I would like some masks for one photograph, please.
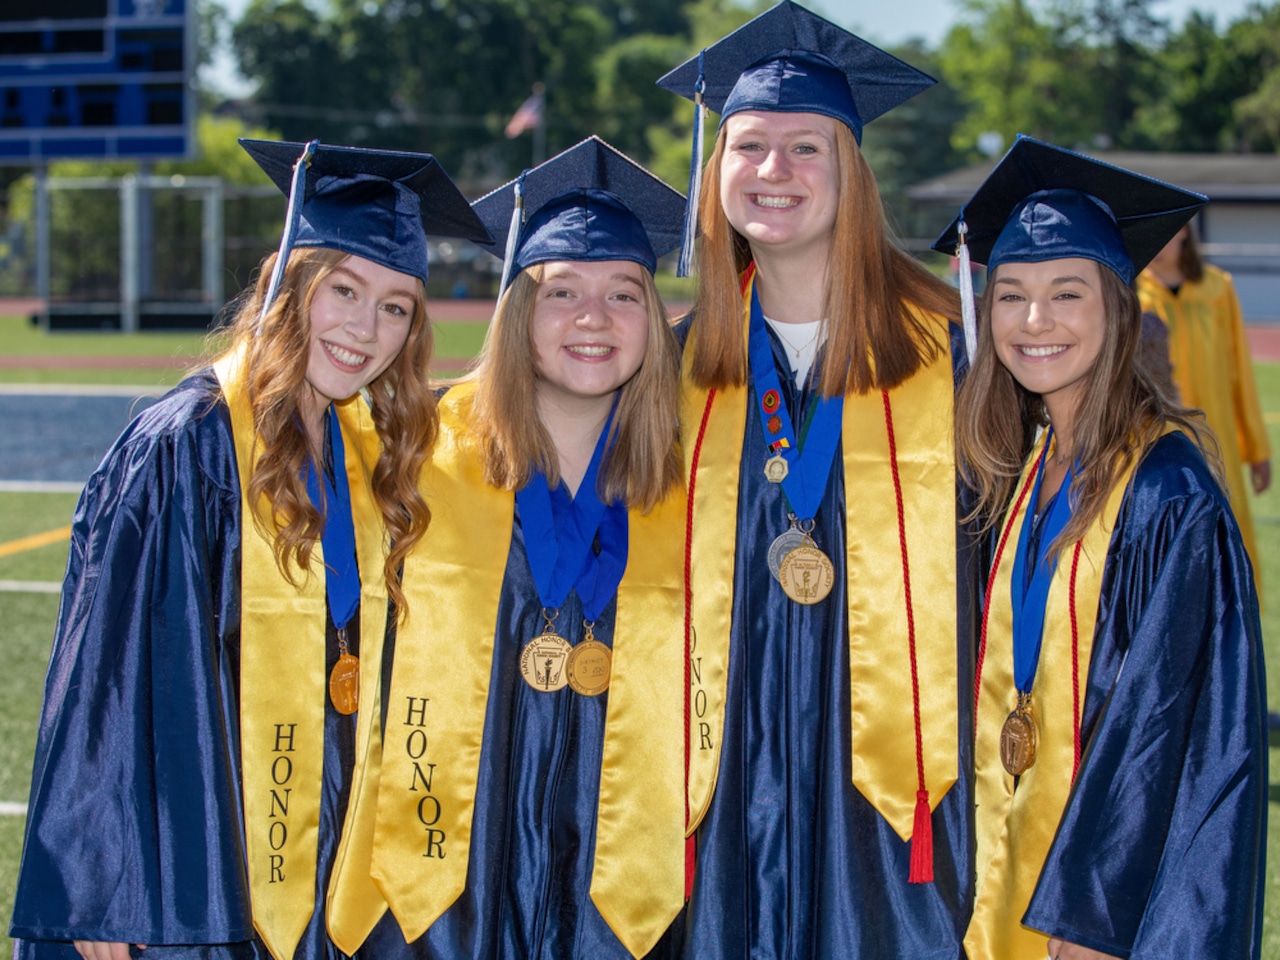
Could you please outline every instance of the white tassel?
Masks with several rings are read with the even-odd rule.
[[[957,250],[960,289],[962,308],[962,319],[967,355],[971,369],[975,361],[977,345],[977,327],[975,303],[969,249],[966,242],[967,224],[962,220],[958,226],[959,242]]]
[[[694,261],[702,177],[703,132],[705,113],[704,95],[705,83],[702,67],[704,51],[699,56],[699,76],[695,88],[695,107],[687,204],[684,223],[681,251],[677,267],[677,277],[690,277]]]
[[[300,219],[305,190],[305,175],[320,140],[311,140],[304,148],[303,152],[294,165],[293,174],[283,233],[259,318],[259,333],[263,321],[278,292]]]
[[[520,231],[523,224],[523,184],[524,174],[520,175],[514,186],[513,209],[505,248],[502,278],[499,291],[499,297],[505,292],[512,278],[512,272]]]

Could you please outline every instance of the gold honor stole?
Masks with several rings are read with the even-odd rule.
[[[441,432],[431,465],[423,473],[422,489],[434,511],[432,526],[405,563],[404,584],[410,615],[398,634],[374,834],[373,877],[410,943],[420,937],[465,890],[473,814],[499,608],[514,516],[514,494],[485,483],[482,459],[469,441],[474,383],[453,386],[440,402]],[[591,896],[604,920],[633,955],[640,958],[652,948],[683,905],[683,788],[681,622],[684,497],[675,491],[647,516],[629,513],[629,558],[618,592],[612,666],[602,758]],[[568,690],[546,695],[575,696]]]
[[[1021,925],[1066,805],[1074,770],[1076,718],[1073,687],[1071,586],[1074,549],[1069,547],[1061,552],[1046,603],[1041,652],[1033,689],[1033,704],[1039,727],[1035,764],[1022,774],[1015,794],[1013,777],[1005,771],[1000,759],[1000,730],[1017,703],[1012,651],[1012,572],[1019,535],[1031,505],[1027,496],[1020,509],[1010,511],[1000,537],[1007,538],[993,578],[987,628],[988,644],[980,678],[975,754],[976,782],[977,895],[974,914],[965,937],[967,955],[984,960],[1012,960],[1046,955],[1048,936]],[[1087,678],[1106,558],[1118,514],[1137,459],[1117,481],[1101,515],[1080,543],[1080,554],[1074,577],[1077,654],[1082,683]],[[1038,462],[1049,431],[1044,431],[1027,461],[1017,489],[1023,490]]]
[[[877,390],[844,397],[842,435],[846,522],[845,562],[847,583],[853,783],[905,842],[912,836],[918,787],[912,682],[903,562],[883,395]],[[956,608],[955,479],[952,425],[954,386],[949,348],[942,348],[936,359],[890,393],[914,602],[924,768],[932,808],[957,779],[958,752]],[[745,429],[758,429],[747,407],[747,387],[717,389],[708,411],[708,392],[691,385],[690,370],[697,325],[695,321],[684,353],[681,422],[683,448],[690,477],[693,500],[690,550],[691,594],[688,832],[691,836],[709,808],[716,781],[723,732],[734,590],[739,481]],[[917,312],[940,344],[950,344],[945,319]],[[744,292],[744,337],[750,313],[751,285]],[[760,544],[752,559],[764,569],[767,544]],[[818,544],[831,555],[840,545]]]
[[[321,544],[315,543],[311,570],[296,569],[299,586],[288,583],[276,564],[272,538],[264,533],[248,500],[250,478],[257,461],[257,441],[241,352],[222,358],[213,368],[230,411],[241,491],[241,575],[240,732],[247,864],[255,929],[276,960],[290,960],[315,910],[315,886],[327,688],[325,642],[328,615]],[[366,403],[358,396],[337,405],[346,457],[361,583],[360,622],[360,709],[357,720],[357,767],[351,793],[353,807],[363,779],[359,759],[377,754],[382,639],[386,628],[387,595],[383,572],[387,546],[382,518],[371,491],[371,473],[381,446]],[[349,831],[344,828],[337,863],[350,854]],[[269,518],[271,507],[264,499],[257,514]]]

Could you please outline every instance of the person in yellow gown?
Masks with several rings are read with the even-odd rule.
[[[1249,464],[1251,487],[1259,495],[1271,485],[1270,448],[1262,418],[1240,306],[1229,273],[1202,261],[1189,226],[1184,226],[1138,277],[1137,287],[1142,309],[1158,314],[1168,327],[1173,377],[1185,405],[1203,410],[1207,423],[1217,437],[1231,500],[1261,592],[1260,559],[1244,483],[1243,464]]]

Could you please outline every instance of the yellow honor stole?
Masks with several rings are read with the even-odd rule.
[[[225,357],[213,367],[231,415],[241,493],[241,575],[240,732],[247,864],[255,929],[276,960],[290,960],[314,912],[316,869],[327,689],[325,640],[328,617],[321,545],[316,543],[310,570],[296,570],[298,586],[288,583],[276,564],[272,536],[254,518],[271,516],[271,506],[264,501],[256,514],[249,500],[249,482],[259,454],[242,353]],[[357,771],[351,792],[354,806],[363,775],[358,761],[377,751],[381,652],[386,623],[387,594],[383,574],[386,532],[369,483],[381,446],[366,403],[357,397],[337,405],[344,445],[361,581],[360,626],[360,708],[357,721]],[[350,846],[345,828],[338,856],[340,862]]]
[[[461,895],[466,885],[472,824],[499,605],[514,519],[514,494],[485,483],[482,458],[469,442],[474,383],[452,387],[440,403],[441,432],[431,465],[423,473],[422,490],[435,512],[429,531],[405,563],[404,584],[410,615],[398,633],[374,835],[373,876],[409,942],[414,941]],[[680,653],[683,496],[673,493],[647,516],[631,511],[628,562],[618,593],[611,683],[606,717],[591,896],[604,919],[634,957],[649,952],[683,904],[682,702],[683,672]],[[549,695],[575,696],[568,690]]]
[[[842,435],[846,522],[845,562],[847,583],[853,783],[905,842],[913,835],[918,786],[913,691],[904,562],[884,397],[879,390],[844,397]],[[952,434],[953,380],[949,348],[904,383],[889,392],[912,588],[919,688],[923,764],[931,808],[935,807],[957,778],[958,749],[956,617],[955,480]],[[691,590],[688,831],[691,835],[705,815],[714,792],[723,735],[734,582],[740,467],[748,419],[746,386],[716,390],[713,397],[689,382],[696,322],[684,355],[681,431],[691,498],[690,586]],[[939,317],[919,314],[941,344],[950,343],[946,323]],[[744,292],[744,340],[750,313],[751,285]],[[766,544],[760,544],[754,558],[764,569]],[[839,551],[842,545],[822,544],[824,551]],[[763,463],[745,465],[748,470],[764,469]]]
[[[1000,731],[1018,699],[1013,667],[1012,573],[1017,542],[1031,505],[1025,493],[1010,511],[1000,535],[1005,547],[997,555],[998,567],[993,570],[986,632],[987,646],[980,670],[975,756],[976,778],[977,895],[974,914],[965,937],[966,953],[976,960],[1014,960],[1045,955],[1048,937],[1020,924],[1029,904],[1071,790],[1075,760],[1075,731],[1080,720],[1074,703],[1072,618],[1074,613],[1080,684],[1086,684],[1106,558],[1117,516],[1135,465],[1131,465],[1118,479],[1101,515],[1080,543],[1078,559],[1070,545],[1061,552],[1047,598],[1039,664],[1034,681],[1033,702],[1039,725],[1035,763],[1020,776],[1016,792],[1013,779],[1000,760]],[[1025,466],[1017,490],[1029,490],[1049,432],[1045,430]],[[1069,601],[1074,577],[1075,611]]]

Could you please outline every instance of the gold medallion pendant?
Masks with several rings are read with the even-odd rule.
[[[573,648],[564,638],[548,629],[527,643],[522,650],[520,660],[521,675],[530,686],[542,692],[555,692],[567,685],[566,662]]]
[[[569,657],[566,670],[570,687],[576,692],[585,696],[596,696],[608,689],[611,678],[611,651],[609,647],[593,638],[591,627],[588,623],[585,639],[574,647]]]
[[[339,629],[338,634],[340,655],[331,672],[329,680],[329,696],[334,707],[340,714],[351,715],[357,711],[359,702],[360,669],[359,660],[348,652],[348,648],[345,629]]]
[[[783,482],[789,473],[789,464],[780,451],[767,460],[764,469],[764,475],[769,482],[776,484]]]
[[[1007,717],[1001,729],[999,742],[1001,762],[1006,771],[1013,776],[1020,776],[1034,764],[1036,756],[1038,734],[1036,720],[1032,706],[1030,693],[1020,693],[1017,706]]]
[[[790,599],[804,605],[813,605],[826,598],[834,585],[834,566],[825,553],[815,546],[813,539],[806,536],[803,543],[786,554],[779,567],[778,578],[783,590]]]

